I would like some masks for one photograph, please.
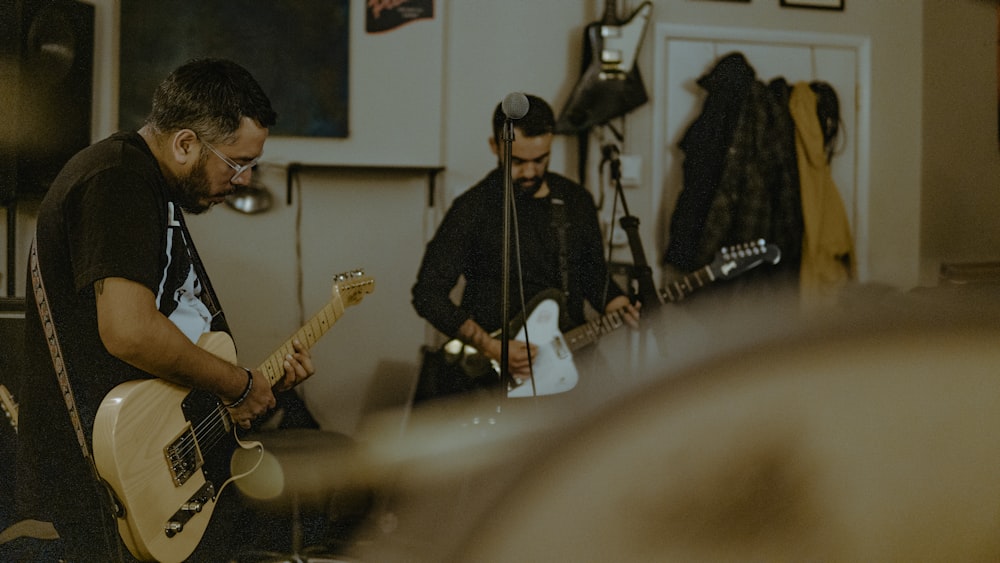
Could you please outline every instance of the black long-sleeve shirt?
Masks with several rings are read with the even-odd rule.
[[[455,200],[427,246],[412,294],[412,302],[418,314],[447,336],[456,337],[459,327],[471,317],[489,333],[501,328],[502,311],[501,307],[503,244],[503,172],[499,167]],[[622,294],[621,289],[610,280],[604,259],[602,238],[593,197],[587,190],[565,177],[549,172],[545,177],[551,193],[543,198],[516,196],[517,228],[511,228],[511,235],[518,235],[511,243],[509,312],[512,316],[521,310],[517,257],[519,251],[525,303],[545,289],[562,289],[557,230],[553,223],[553,198],[560,198],[564,202],[567,248],[568,295],[565,302],[563,330],[585,323],[584,299],[601,312],[608,301]],[[455,305],[449,296],[463,275],[466,281],[460,305]]]

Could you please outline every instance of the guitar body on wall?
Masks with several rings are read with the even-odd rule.
[[[187,558],[201,541],[220,493],[227,484],[247,474],[231,475],[229,466],[232,453],[238,447],[263,450],[259,443],[244,443],[240,441],[227,410],[214,395],[177,385],[158,378],[128,381],[112,389],[100,404],[95,420],[93,442],[94,459],[98,472],[113,492],[119,509],[118,526],[121,539],[135,557],[144,561],[179,562]],[[309,348],[342,316],[346,307],[357,304],[374,289],[374,280],[358,270],[336,276],[330,301],[258,367],[273,387],[284,375],[283,357],[295,351],[291,343],[297,339]],[[198,342],[198,346],[236,364],[236,347],[228,333],[204,333]]]
[[[532,363],[533,379],[518,382],[508,390],[507,397],[517,398],[557,394],[572,390],[578,382],[579,376],[573,358],[573,352],[593,343],[626,324],[621,311],[614,311],[563,333],[558,329],[562,305],[562,296],[560,290],[548,290],[535,297],[527,307],[529,314],[523,326],[512,328],[516,334],[512,339],[524,341],[528,338],[539,347]],[[763,264],[778,264],[781,254],[779,248],[760,240],[720,249],[711,263],[667,285],[660,293],[665,302],[678,302],[693,292],[717,281],[732,279]],[[453,339],[444,345],[445,354],[453,365],[472,366],[483,366],[480,371],[465,374],[470,377],[495,376],[500,372],[496,362],[486,362],[477,349]]]
[[[652,11],[652,2],[643,2],[624,22],[617,17],[616,0],[607,0],[603,19],[587,26],[583,57],[584,69],[556,122],[556,132],[564,134],[585,132],[614,118],[622,116],[648,101],[648,96],[638,68],[634,63]]]

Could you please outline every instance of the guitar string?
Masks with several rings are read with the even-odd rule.
[[[218,444],[220,440],[229,435],[224,423],[224,417],[228,414],[224,406],[217,404],[214,412],[205,417],[190,434],[186,435],[181,441],[185,445],[181,449],[183,454],[180,459],[186,459],[197,446],[202,453],[202,463],[190,468],[192,473],[200,469],[204,464],[203,462],[208,452]],[[208,425],[208,431],[205,433],[205,425]]]
[[[203,453],[214,446],[222,436],[226,434],[224,421],[222,418],[224,406],[217,404],[213,412],[209,413],[194,426],[192,427],[191,432],[187,433],[178,442],[176,451],[180,459],[185,459],[193,453],[196,448],[200,449]]]

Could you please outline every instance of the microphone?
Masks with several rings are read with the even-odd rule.
[[[503,99],[501,104],[502,110],[508,120],[516,120],[522,118],[528,112],[529,104],[527,97],[522,92],[512,92]]]

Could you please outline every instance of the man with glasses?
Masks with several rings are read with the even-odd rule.
[[[230,330],[184,222],[184,213],[203,213],[242,185],[248,185],[276,115],[261,87],[245,69],[227,60],[201,59],[180,66],[158,86],[152,101],[152,111],[139,132],[120,132],[81,151],[62,169],[39,208],[36,233],[37,265],[29,263],[25,342],[27,371],[19,394],[21,427],[17,492],[21,517],[53,522],[69,561],[111,561],[132,559],[119,540],[106,489],[95,478],[86,450],[93,447],[94,419],[105,396],[122,382],[153,377],[214,395],[232,421],[245,428],[275,405],[274,392],[289,389],[315,373],[309,351],[299,343],[284,362],[284,375],[272,389],[267,375],[229,363],[194,344],[204,332]],[[211,552],[219,544],[208,538],[225,537],[226,527],[247,529],[246,523],[225,515],[223,497],[193,560],[225,561],[239,545],[235,539],[223,540],[229,551]],[[75,425],[66,399],[71,398],[79,423]],[[44,298],[37,290],[36,273],[44,285]]]
[[[582,186],[548,169],[555,124],[552,108],[540,97],[527,95],[528,113],[513,122],[514,136],[511,145],[511,170],[516,216],[510,263],[509,313],[519,314],[522,302],[529,305],[533,297],[546,290],[562,290],[565,301],[560,328],[566,330],[586,323],[585,302],[601,313],[622,310],[628,323],[638,324],[638,309],[610,278],[604,259],[602,238],[593,196]],[[507,117],[499,103],[493,113],[493,134],[488,143],[499,164],[484,179],[455,199],[427,247],[412,292],[412,302],[418,314],[447,337],[460,339],[490,359],[499,362],[503,344],[491,335],[501,328],[504,168],[502,131]],[[531,375],[529,346],[514,339],[508,343],[508,368],[515,379],[525,380]],[[465,283],[460,304],[456,305],[450,295],[462,277]],[[460,388],[469,381],[451,381],[442,387]]]

